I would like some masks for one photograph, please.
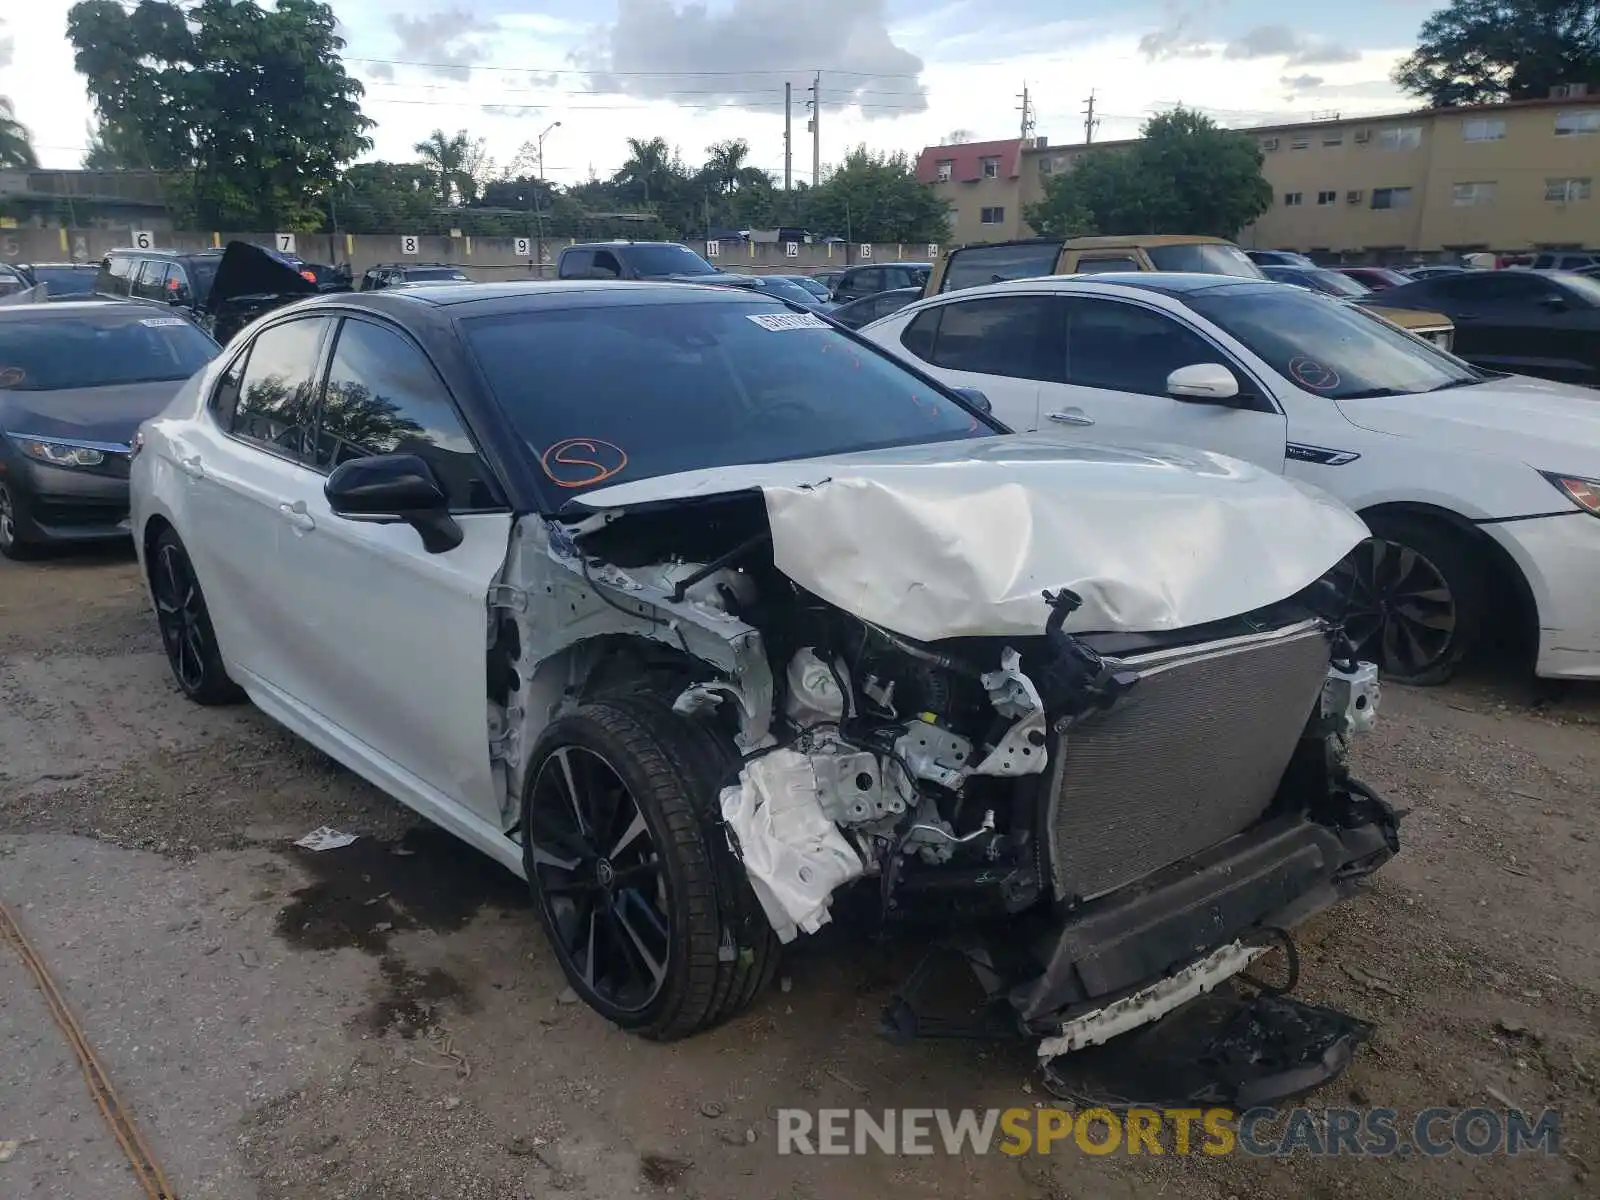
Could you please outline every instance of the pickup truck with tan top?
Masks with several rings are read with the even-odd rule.
[[[1224,239],[1191,235],[1097,235],[1070,239],[1029,239],[961,246],[938,258],[924,290],[923,297],[1006,280],[1041,276],[1136,271],[1194,272],[1266,279],[1262,272],[1237,245]],[[1362,308],[1449,351],[1453,345],[1454,325],[1448,317],[1435,313],[1362,304]]]

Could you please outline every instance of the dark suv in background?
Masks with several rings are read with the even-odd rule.
[[[557,267],[558,279],[614,279],[686,282],[732,286],[751,286],[750,277],[724,272],[682,243],[618,241],[575,245],[563,249]]]
[[[224,252],[221,248],[196,251],[117,249],[111,251],[102,259],[94,287],[95,293],[103,296],[171,304],[200,309],[207,300]]]
[[[421,282],[471,282],[470,278],[456,266],[440,263],[419,263],[388,263],[378,264],[365,271],[362,277],[359,290],[363,291],[378,290],[404,283]]]
[[[859,264],[846,269],[833,287],[833,299],[841,304],[895,289],[924,286],[930,277],[932,265],[926,262],[895,262],[876,264]]]

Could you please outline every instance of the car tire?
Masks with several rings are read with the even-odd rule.
[[[187,552],[177,534],[168,527],[157,536],[147,556],[147,568],[163,644],[174,679],[187,698],[205,707],[237,703],[246,697],[226,672],[202,591]]]
[[[12,493],[4,484],[0,484],[0,556],[15,561],[28,561],[37,557],[41,548],[39,543],[24,539],[20,533],[20,520]]]
[[[1405,685],[1430,686],[1446,682],[1479,640],[1486,609],[1486,567],[1464,534],[1443,523],[1409,515],[1379,515],[1367,520],[1373,536],[1359,545],[1333,573],[1346,601],[1345,628],[1361,657],[1377,663],[1386,678]]]
[[[531,757],[522,811],[524,867],[542,922],[570,986],[594,1010],[623,1028],[660,1042],[688,1036],[728,1018],[753,1000],[776,968],[778,944],[720,830],[716,795],[730,759],[706,729],[652,696],[610,698],[585,705],[548,726]]]

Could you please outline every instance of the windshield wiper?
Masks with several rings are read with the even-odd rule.
[[[1407,390],[1388,387],[1375,387],[1347,393],[1333,397],[1336,401],[1357,399],[1389,397],[1416,394]]]
[[[1485,378],[1467,378],[1448,381],[1428,390],[1430,392],[1434,392],[1468,386],[1475,386],[1487,381]]]

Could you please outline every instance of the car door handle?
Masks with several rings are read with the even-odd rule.
[[[278,506],[278,510],[287,522],[298,531],[311,531],[317,526],[313,517],[306,511],[302,501],[295,504],[283,503]]]
[[[194,455],[186,457],[180,456],[178,462],[181,469],[191,478],[198,479],[204,477],[204,470],[201,456]]]
[[[1047,413],[1048,419],[1060,423],[1078,426],[1090,426],[1095,424],[1095,419],[1076,407]]]

